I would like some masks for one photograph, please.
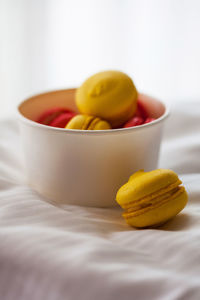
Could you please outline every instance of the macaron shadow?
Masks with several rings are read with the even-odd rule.
[[[167,231],[181,231],[187,229],[192,226],[193,226],[193,220],[191,216],[185,213],[181,213],[165,223],[161,225],[156,229]]]

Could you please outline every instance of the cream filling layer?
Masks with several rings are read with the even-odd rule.
[[[120,205],[125,209],[127,209],[132,208],[139,205],[139,206],[147,204],[152,201],[156,198],[165,194],[168,192],[173,190],[179,186],[182,182],[181,180],[177,180],[175,183],[171,184],[170,185],[155,192],[148,195],[143,198],[137,199],[138,200],[133,200],[127,203]]]
[[[100,118],[91,116],[88,116],[83,124],[81,129],[84,130],[94,130],[94,129],[96,125],[100,120]]]
[[[81,129],[83,130],[87,130],[94,118],[93,116],[88,116],[85,120],[83,124]]]
[[[100,120],[100,118],[96,117],[97,118],[93,119],[88,128],[88,130],[94,130],[96,125]]]
[[[171,200],[172,200],[177,197],[186,190],[185,189],[183,186],[179,186],[167,192],[166,193],[151,199],[148,203],[145,201],[141,200],[141,203],[136,206],[136,205],[124,211],[123,215],[126,219],[129,218],[135,217],[140,215],[151,210],[159,207]]]

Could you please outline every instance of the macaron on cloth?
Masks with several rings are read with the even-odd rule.
[[[148,172],[141,170],[135,173],[129,178],[128,182],[119,189],[116,196],[116,200],[118,203],[124,210],[123,216],[128,224],[134,227],[142,228],[147,227],[155,227],[164,223],[179,213],[185,206],[188,200],[188,196],[186,191],[176,173],[171,170],[165,169],[159,169]]]

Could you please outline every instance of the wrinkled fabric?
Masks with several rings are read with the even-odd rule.
[[[53,206],[36,192],[26,185],[22,164],[23,153],[21,148],[18,128],[16,120],[9,119],[0,122],[0,300],[61,300],[65,299],[98,300],[126,300],[135,299],[147,300],[200,299],[200,104],[182,103],[173,106],[171,114],[165,127],[160,155],[159,167],[170,168],[177,172],[182,180],[189,194],[189,203],[182,213],[158,229],[137,230],[128,226],[121,216],[121,209],[101,209],[67,205],[60,207]]]

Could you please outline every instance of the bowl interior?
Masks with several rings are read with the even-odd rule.
[[[71,109],[76,112],[78,112],[75,102],[75,95],[76,89],[68,89],[62,90],[54,91],[37,95],[27,99],[19,105],[18,109],[21,114],[26,118],[33,121],[37,120],[41,113],[42,113],[47,109],[55,107],[61,107]],[[144,106],[149,116],[156,119],[162,116],[166,111],[165,105],[161,102],[153,98],[143,94],[139,94],[140,101]]]

